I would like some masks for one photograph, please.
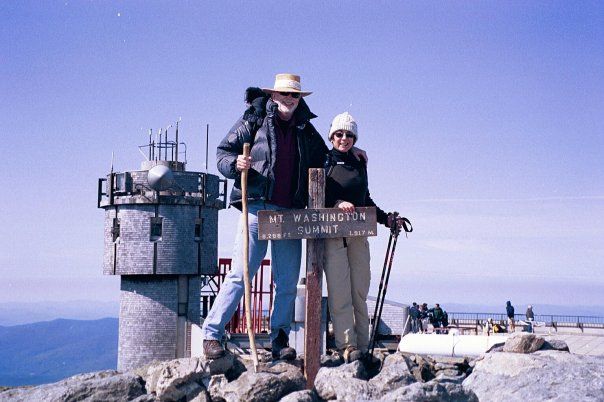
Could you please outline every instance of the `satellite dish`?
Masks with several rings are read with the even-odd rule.
[[[148,170],[148,183],[151,188],[156,191],[162,191],[170,189],[175,183],[173,172],[166,166],[162,165],[158,165]]]

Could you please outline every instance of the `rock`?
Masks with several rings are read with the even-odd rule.
[[[185,399],[189,402],[211,402],[211,398],[208,392],[205,388],[201,387],[201,390],[198,392],[196,396],[191,399]]]
[[[245,365],[231,353],[227,352],[224,357],[218,359],[212,360],[207,360],[202,359],[206,364],[206,369],[211,377],[213,375],[225,374],[229,378],[236,378],[240,374],[245,371]]]
[[[454,369],[446,369],[437,371],[436,376],[437,378],[439,373],[449,377],[455,377],[461,374],[460,373],[456,368]]]
[[[412,366],[415,361],[415,356],[412,356],[413,360],[408,356],[400,352],[396,352],[387,356],[386,356],[381,367],[386,368],[390,366],[399,366],[404,367],[408,370],[410,366]]]
[[[464,374],[452,374],[444,372],[438,372],[434,380],[440,383],[444,383],[449,382],[461,384],[465,379],[467,376]]]
[[[251,370],[244,373],[237,379],[229,383],[225,383],[226,378],[221,378],[209,384],[210,394],[213,400],[223,400],[228,402],[235,401],[253,401],[264,402],[277,401],[289,393],[302,390],[306,387],[306,381],[300,369],[294,365],[288,364],[284,362],[279,362],[268,367],[263,367],[261,372],[255,373]]]
[[[322,355],[321,358],[320,366],[323,367],[336,367],[341,365],[344,364],[344,360],[342,356],[338,353],[339,354],[326,355]]]
[[[498,343],[491,346],[485,353],[490,353],[503,352],[503,347],[504,349],[505,342],[501,342],[503,343]]]
[[[202,389],[199,385],[195,386],[196,382],[200,382],[204,376],[209,376],[209,368],[203,359],[195,357],[193,358],[184,358],[163,362],[155,366],[151,366],[148,370],[146,386],[149,393],[155,393],[160,400],[167,400],[176,401],[185,398],[188,400],[196,396]]]
[[[373,390],[373,398],[380,398],[385,394],[394,390],[402,386],[405,386],[415,382],[415,378],[409,369],[409,364],[406,357],[399,353],[395,353],[386,357],[382,370],[374,377],[369,380],[369,384]]]
[[[130,401],[131,402],[156,402],[157,400],[154,394],[144,394]]]
[[[473,391],[480,400],[499,401],[521,401],[544,400],[577,401],[601,401],[604,394],[604,356],[586,356],[554,351],[539,351],[532,354],[506,353],[487,354],[481,359],[477,361],[472,373],[463,383],[464,389]]]
[[[540,349],[546,340],[542,337],[538,337],[534,334],[521,333],[517,333],[507,339],[503,348],[503,352],[522,353],[532,353]]]
[[[443,365],[456,366],[460,366],[467,365],[468,363],[468,358],[466,357],[441,356],[429,356],[431,357],[433,361],[435,366],[438,366],[439,364]]]
[[[436,363],[434,366],[435,371],[448,370],[457,370],[457,366],[453,364],[440,363]]]
[[[229,383],[225,375],[221,374],[212,376],[209,380],[204,379],[204,385],[209,392],[212,399],[219,399],[219,394],[221,389]]]
[[[431,362],[432,359],[429,359],[419,355],[416,355],[415,359],[417,365],[410,369],[412,373],[418,382],[426,382],[431,380],[435,377],[434,372],[435,371]]]
[[[238,358],[233,358],[232,363],[229,368],[225,361],[221,361],[220,365],[214,364],[222,359],[217,360],[210,362],[210,374],[213,375],[220,374],[224,373],[228,381],[232,381],[236,379],[243,373],[247,371],[253,371],[253,362],[251,361],[242,360]]]
[[[562,340],[556,339],[549,339],[551,340],[546,340],[539,350],[554,350],[566,352],[570,352],[569,348],[566,342]]]
[[[437,402],[441,401],[462,402],[478,402],[478,399],[472,391],[465,390],[461,384],[451,383],[440,383],[435,380],[424,383],[417,382],[407,386],[398,389],[383,396],[380,401],[398,402],[407,401]]]
[[[367,377],[365,369],[361,361],[356,361],[352,363],[333,368],[322,367],[315,378],[314,389],[319,397],[325,400],[335,399],[342,400],[360,400],[372,398],[372,388],[366,380]]]
[[[293,392],[287,395],[280,400],[280,402],[319,402],[320,400],[318,396],[314,391],[310,390],[304,390],[300,391]]]
[[[130,373],[121,374],[112,370],[96,372],[77,375],[55,383],[42,385],[34,387],[27,387],[13,388],[0,393],[0,401],[79,401],[83,400],[92,401],[127,400],[131,400],[145,394],[144,382],[141,377]]]

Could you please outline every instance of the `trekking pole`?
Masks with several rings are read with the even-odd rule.
[[[258,359],[252,323],[251,308],[251,283],[249,271],[249,233],[248,216],[247,193],[247,187],[248,169],[241,171],[242,208],[243,228],[243,256],[244,290],[245,294],[244,299],[246,324],[254,368],[254,372],[257,372],[258,364]],[[245,142],[243,150],[243,155],[246,159],[250,153],[250,144]]]
[[[390,228],[390,236],[385,259],[376,302],[372,327],[372,332],[369,347],[370,354],[373,355],[377,335],[377,331],[381,317],[391,271],[394,254],[396,247],[398,236],[400,233],[401,229],[398,224],[398,212],[393,212],[393,227]],[[408,218],[402,218],[402,226],[406,233],[414,231]]]
[[[378,293],[375,302],[374,312],[371,330],[371,338],[369,344],[369,348],[370,354],[373,354],[374,345],[377,329],[380,321],[376,319],[379,308],[380,299],[381,295],[387,266],[388,256],[389,255],[393,237],[392,238],[392,232],[389,237],[385,258],[379,285]]]

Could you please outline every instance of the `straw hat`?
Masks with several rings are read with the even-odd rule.
[[[275,78],[275,83],[273,88],[261,88],[265,92],[271,94],[275,92],[289,92],[300,93],[302,97],[306,96],[311,94],[313,92],[306,92],[301,90],[300,76],[286,73],[287,74],[277,74]]]

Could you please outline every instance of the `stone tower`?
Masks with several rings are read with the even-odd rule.
[[[183,163],[178,158],[178,136],[178,127],[175,141],[166,140],[152,141],[139,149],[148,148],[147,160],[142,162],[142,169],[109,174],[98,182],[98,207],[105,209],[103,274],[121,276],[118,363],[118,370],[125,371],[156,360],[165,360],[190,356],[191,324],[200,322],[200,276],[217,274],[217,244],[218,210],[226,206],[226,182],[211,174],[186,171],[186,150]]]

